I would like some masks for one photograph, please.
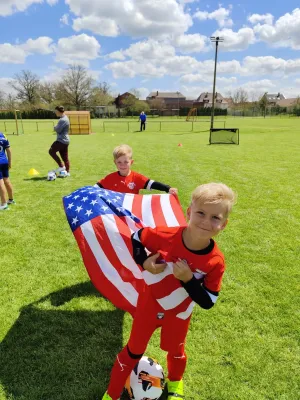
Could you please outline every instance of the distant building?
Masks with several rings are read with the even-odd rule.
[[[213,93],[204,92],[200,94],[200,96],[194,102],[193,106],[196,107],[201,107],[205,108],[212,107],[212,105]],[[215,106],[216,108],[227,109],[228,107],[228,102],[220,93],[216,92],[215,95]]]
[[[273,105],[275,106],[279,100],[283,100],[286,99],[284,95],[280,93],[274,94],[265,93],[266,98],[268,103],[268,105]]]

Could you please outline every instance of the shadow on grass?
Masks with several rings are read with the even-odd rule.
[[[7,334],[0,346],[0,379],[8,399],[20,400],[100,400],[107,387],[111,368],[116,355],[122,347],[122,332],[124,312],[117,309],[101,311],[78,310],[77,306],[73,308],[72,303],[66,304],[75,298],[82,297],[98,298],[105,305],[106,300],[96,291],[90,282],[85,282],[53,293],[23,308],[19,317]]]
[[[47,178],[46,176],[42,177],[35,177],[22,179],[25,181],[38,181],[45,180],[46,182]]]

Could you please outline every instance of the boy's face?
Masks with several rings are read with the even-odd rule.
[[[226,214],[227,209],[225,203],[213,204],[202,204],[198,202],[193,202],[188,209],[187,213],[189,220],[189,226],[198,238],[209,239],[216,235],[225,228],[228,221]]]
[[[118,170],[122,176],[126,176],[129,174],[131,165],[133,164],[133,160],[127,155],[122,155],[124,156],[121,156],[115,160],[114,161],[115,164]]]

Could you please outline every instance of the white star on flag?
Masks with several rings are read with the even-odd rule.
[[[93,212],[91,211],[93,210],[87,210],[85,214],[86,215],[89,217]]]
[[[76,216],[74,219],[73,217],[72,224],[76,225],[75,224],[78,222],[78,218]]]
[[[67,208],[70,209],[75,206],[74,205],[73,203],[72,203],[70,203]]]
[[[78,213],[84,208],[82,206],[78,206],[76,209],[77,213]]]

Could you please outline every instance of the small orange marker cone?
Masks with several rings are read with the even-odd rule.
[[[180,144],[179,142],[178,147],[182,147],[183,146],[181,142]]]
[[[32,168],[28,171],[28,175],[30,176],[34,176],[39,175],[39,173],[36,169]]]

